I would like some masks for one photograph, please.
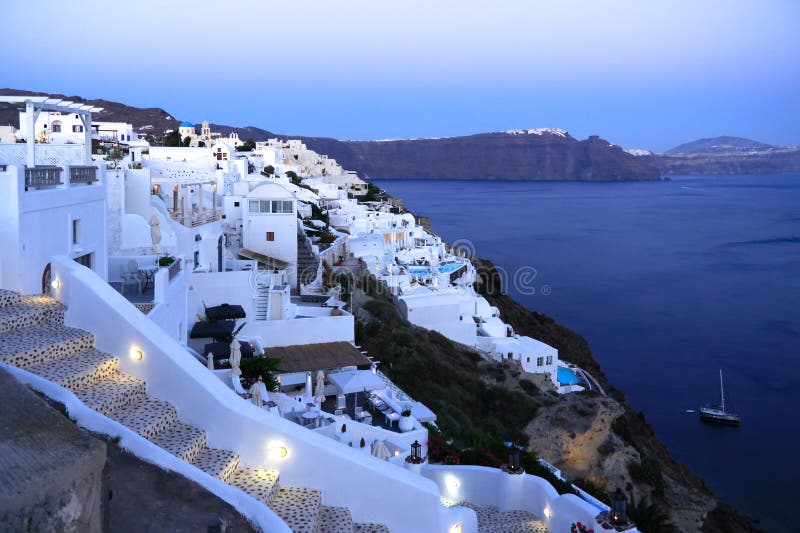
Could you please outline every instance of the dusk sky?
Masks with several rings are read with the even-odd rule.
[[[5,53],[0,86],[108,99],[145,107],[162,107],[179,119],[259,127],[283,134],[325,135],[349,140],[459,135],[516,128],[560,127],[579,139],[595,133],[623,147],[662,150],[703,136],[735,135],[783,145],[800,143],[800,2],[788,0],[599,1],[383,2],[374,0],[330,2],[292,1],[168,2],[62,2],[4,2],[0,10],[6,23],[0,38]]]

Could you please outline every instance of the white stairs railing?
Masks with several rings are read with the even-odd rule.
[[[262,321],[269,319],[269,292],[272,285],[272,277],[271,273],[254,269],[251,272],[249,280],[250,286],[252,291],[255,311],[255,320]]]

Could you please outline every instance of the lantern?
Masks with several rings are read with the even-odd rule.
[[[417,463],[421,462],[422,459],[421,454],[422,445],[416,439],[411,446],[411,461]]]
[[[520,461],[520,452],[519,447],[512,443],[511,446],[508,458],[509,470],[513,472],[517,472],[521,470]]]
[[[615,524],[627,523],[627,500],[625,496],[618,487],[615,492],[611,496],[611,503],[612,523]]]

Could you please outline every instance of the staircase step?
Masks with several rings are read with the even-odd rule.
[[[10,290],[4,289],[0,289],[0,308],[17,304],[21,299],[21,295],[18,293]]]
[[[218,478],[225,482],[229,482],[239,466],[239,455],[233,451],[209,448],[204,448],[200,453],[198,457],[194,459],[193,464],[210,475]]]
[[[95,381],[110,378],[118,372],[119,364],[119,359],[99,350],[93,349],[76,353],[56,360],[43,362],[29,367],[29,371],[70,390],[75,390],[89,385]]]
[[[90,408],[106,415],[129,402],[143,398],[146,394],[145,389],[145,382],[126,374],[116,373],[110,377],[98,380],[75,391],[75,395]]]
[[[378,523],[353,523],[353,533],[390,533],[389,529],[386,525]]]
[[[320,512],[319,523],[317,533],[353,533],[353,523],[350,510],[346,507],[336,507],[322,505]]]
[[[153,443],[177,457],[191,463],[197,458],[205,447],[207,438],[205,431],[179,421],[175,421],[154,437],[150,439]]]
[[[0,307],[0,332],[10,331],[38,325],[63,323],[63,307],[54,299],[43,296],[22,296],[16,304]]]
[[[279,474],[277,470],[267,469],[261,469],[239,468],[230,479],[229,484],[238,488],[264,503],[269,504],[274,500],[278,489]]]
[[[51,325],[39,325],[0,333],[0,358],[7,363],[25,369],[37,364],[54,360],[74,353],[91,349],[94,345],[94,335],[85,331],[60,325]]]
[[[300,487],[280,487],[269,507],[291,528],[294,533],[316,533],[319,519],[321,504],[321,495],[319,491]]]
[[[149,440],[153,440],[156,436],[177,420],[177,412],[172,405],[145,394],[135,398],[112,411],[108,416],[140,434]]]

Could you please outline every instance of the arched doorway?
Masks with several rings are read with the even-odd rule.
[[[42,278],[42,294],[47,296],[51,296],[51,286],[52,278],[51,265],[49,262],[45,267],[43,271]]]

